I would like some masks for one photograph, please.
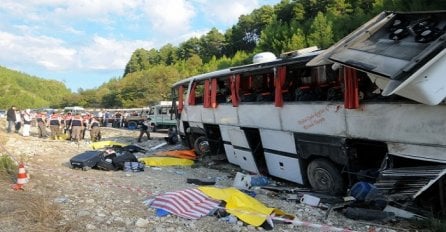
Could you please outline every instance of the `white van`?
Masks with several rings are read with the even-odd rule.
[[[65,107],[64,109],[64,113],[66,113],[70,112],[74,115],[75,114],[80,113],[82,114],[86,112],[84,108],[79,106],[74,106],[72,107]]]

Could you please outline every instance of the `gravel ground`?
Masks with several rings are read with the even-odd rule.
[[[44,196],[49,199],[60,208],[61,217],[58,221],[59,225],[69,231],[221,231],[256,231],[264,229],[245,225],[241,221],[230,223],[213,216],[204,217],[198,220],[188,220],[172,215],[165,217],[156,217],[154,209],[146,207],[144,201],[156,195],[165,192],[197,187],[186,183],[186,178],[213,178],[217,180],[216,187],[228,187],[232,185],[235,172],[240,171],[238,167],[228,164],[202,165],[198,164],[191,167],[146,167],[144,172],[132,173],[120,171],[110,171],[92,170],[84,171],[70,168],[69,159],[75,155],[91,149],[87,139],[79,144],[66,141],[55,141],[47,139],[40,139],[36,137],[36,128],[32,128],[32,137],[24,137],[19,134],[5,134],[3,122],[0,134],[6,141],[4,148],[16,158],[26,160],[26,170],[30,175],[30,181],[25,186],[25,190],[15,192],[7,186],[2,186],[2,194],[11,193],[20,194],[24,192]],[[372,223],[355,221],[345,218],[340,212],[334,211],[325,219],[326,210],[320,209],[284,199],[267,191],[257,191],[256,199],[267,206],[276,208],[296,216],[298,220],[324,225],[351,229],[355,231],[402,231],[399,224],[376,225]],[[111,140],[131,144],[136,142],[136,138],[139,132],[122,129],[102,128],[103,140]],[[273,231],[323,231],[323,229],[314,229],[291,224],[276,223]],[[164,142],[165,133],[152,133],[153,140],[142,142],[137,145],[149,148]],[[16,231],[15,225],[8,224],[0,231]],[[178,149],[182,147],[169,145],[161,148],[166,150]]]

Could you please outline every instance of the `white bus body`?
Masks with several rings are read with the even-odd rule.
[[[368,57],[373,61],[374,54],[361,54],[356,62],[346,59],[348,52],[354,53],[365,39],[360,33],[377,33],[382,37],[395,14],[388,13],[372,20],[365,25],[374,29],[362,27],[337,44],[323,52],[312,52],[308,54],[261,63],[221,70],[188,78],[173,84],[173,94],[178,102],[178,129],[182,140],[200,154],[225,153],[228,161],[250,172],[269,175],[304,185],[309,184],[314,190],[333,193],[342,193],[356,181],[371,177],[367,171],[379,172],[389,156],[394,157],[395,166],[414,166],[446,164],[446,107],[444,103],[446,79],[444,78],[446,65],[443,56],[446,50],[436,49],[433,55],[425,55],[434,59],[418,63],[413,71],[408,72],[408,67],[402,64],[393,72],[399,75],[396,79],[385,75],[360,62],[366,62]],[[410,25],[431,14],[411,14],[407,16]],[[439,39],[423,43],[422,48],[429,48],[445,40]],[[445,12],[440,12],[436,17],[442,27],[446,25]],[[344,51],[343,41],[353,46],[352,51]],[[310,60],[314,67],[305,66]],[[386,39],[373,38],[381,43]],[[263,86],[263,91],[252,90]],[[372,47],[374,41],[369,41],[368,46]],[[407,15],[397,14],[400,18]],[[411,61],[405,63],[411,67]],[[334,62],[342,64],[332,66]],[[387,22],[376,22],[383,19]],[[425,81],[420,80],[419,74]],[[385,72],[385,67],[380,67]]]

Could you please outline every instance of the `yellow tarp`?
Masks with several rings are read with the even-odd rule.
[[[154,154],[153,155],[153,156],[162,157],[173,157],[186,159],[190,159],[192,160],[196,159],[196,155],[193,149],[191,150],[181,150],[165,151],[161,151]]]
[[[144,162],[145,165],[150,166],[190,166],[194,164],[194,161],[186,159],[183,159],[171,157],[143,157],[145,158],[140,158],[139,161]]]
[[[214,187],[208,187],[204,186],[202,187],[198,187],[198,189],[208,196],[214,199],[226,201],[226,211],[231,214],[235,215],[237,217],[242,221],[248,224],[255,226],[259,226],[263,224],[269,215],[273,213],[276,215],[285,215],[284,212],[274,208],[270,208],[265,206],[254,198],[244,193],[233,187],[222,189]],[[294,216],[287,215],[292,218]]]
[[[94,150],[104,148],[108,147],[117,146],[123,147],[128,145],[127,144],[119,143],[120,142],[108,141],[99,141],[101,142],[96,142],[91,144],[90,146],[94,149],[96,149]]]

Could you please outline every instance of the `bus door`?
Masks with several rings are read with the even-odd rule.
[[[228,160],[231,160],[232,163],[237,164],[243,169],[255,173],[260,173],[259,170],[264,170],[265,162],[263,154],[263,148],[260,140],[260,136],[257,129],[250,129],[246,128],[242,129],[238,127],[232,127],[227,131],[230,142],[232,146],[232,154],[229,155]]]

